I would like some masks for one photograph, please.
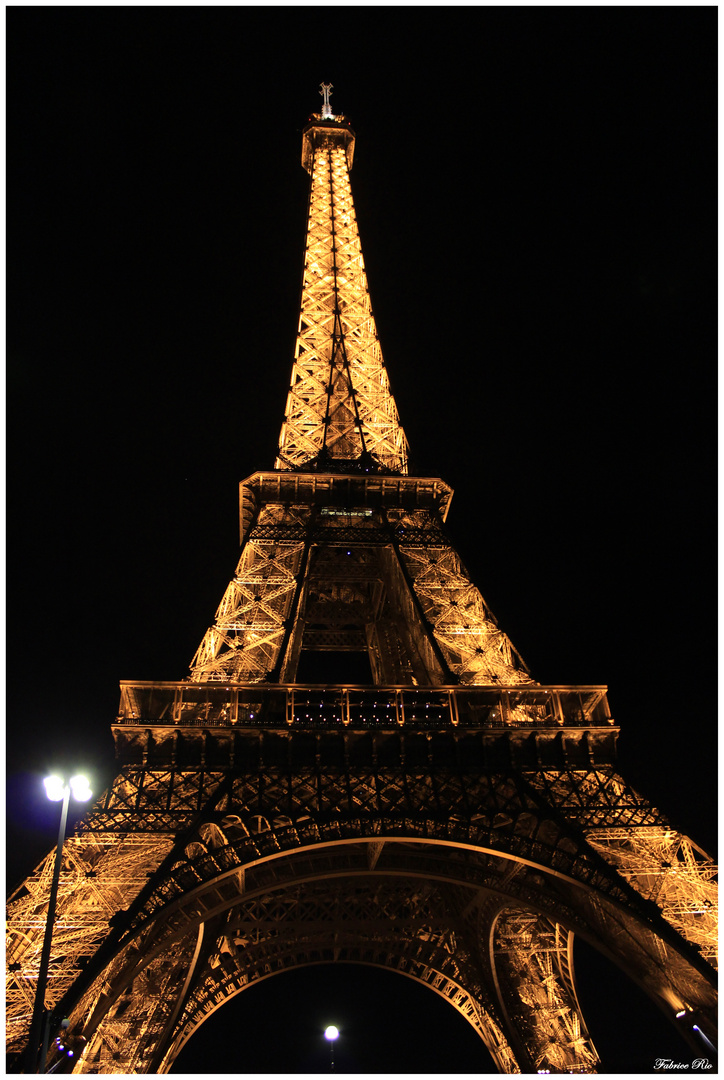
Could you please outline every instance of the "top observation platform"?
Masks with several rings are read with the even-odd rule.
[[[314,113],[309,119],[303,130],[302,156],[301,161],[303,167],[311,174],[313,168],[314,154],[317,149],[330,147],[335,148],[340,146],[346,149],[347,167],[351,170],[353,163],[355,135],[348,120],[343,116],[326,116]]]

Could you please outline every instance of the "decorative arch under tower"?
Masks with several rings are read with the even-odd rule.
[[[112,726],[119,774],[66,843],[48,992],[53,1032],[64,1016],[86,1047],[71,1068],[78,1073],[163,1073],[208,1016],[260,980],[308,964],[347,962],[379,965],[419,981],[443,996],[478,1032],[501,1072],[596,1072],[599,1060],[577,1000],[571,944],[578,933],[632,977],[679,1027],[696,1053],[715,1039],[716,869],[710,858],[617,775],[615,727],[604,686],[539,685],[499,626],[445,532],[452,490],[441,478],[409,476],[407,446],[377,338],[350,185],[355,136],[346,118],[331,113],[329,84],[323,84],[324,107],[304,128],[302,161],[311,183],[299,328],[276,465],[241,482],[239,563],[183,682],[122,682],[119,714]],[[8,925],[8,1049],[26,1053],[52,868],[50,855],[11,897]],[[339,674],[352,654],[369,662],[369,678],[360,682]],[[312,662],[329,678],[299,681]]]

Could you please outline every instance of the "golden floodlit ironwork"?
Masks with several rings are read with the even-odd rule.
[[[183,682],[124,682],[113,734],[120,771],[65,845],[48,986],[54,1030],[63,1018],[84,1042],[72,1070],[81,1073],[163,1073],[209,1015],[259,980],[305,965],[345,961],[384,967],[429,986],[474,1026],[501,1072],[595,1072],[600,1061],[578,1004],[573,964],[573,935],[580,934],[628,973],[673,1020],[698,1054],[715,1035],[716,869],[707,855],[616,774],[616,733],[604,686],[540,686],[534,679],[472,582],[444,527],[452,492],[441,479],[408,476],[407,448],[375,331],[350,186],[355,136],[345,118],[331,113],[329,84],[322,84],[324,107],[304,129],[302,162],[312,177],[299,330],[276,468],[247,477],[240,486],[241,555],[233,577]],[[8,1048],[20,1056],[28,1040],[52,867],[50,854],[11,897],[8,924]],[[338,664],[350,653],[369,657],[370,681],[340,681]],[[310,654],[328,662],[329,678],[321,684],[297,681]]]

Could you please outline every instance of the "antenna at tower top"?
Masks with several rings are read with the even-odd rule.
[[[323,97],[322,117],[323,119],[332,118],[333,114],[329,101],[332,89],[332,84],[320,83],[321,88],[320,92]]]

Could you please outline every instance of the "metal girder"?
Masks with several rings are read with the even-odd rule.
[[[329,472],[335,462],[362,461],[370,468],[405,474],[407,470],[407,446],[384,365],[372,312],[349,179],[346,129],[327,129],[327,137],[315,145],[311,167],[311,187],[300,317],[291,382],[279,444],[276,469],[302,469],[315,462],[326,466]]]
[[[308,551],[309,541],[305,541],[309,520],[301,508],[266,505],[258,512],[256,524],[243,547],[236,571],[218,607],[214,624],[207,632],[192,661],[192,678],[196,681],[216,680],[261,681],[276,667],[285,638],[285,632],[298,595],[300,573]],[[279,538],[263,539],[261,533],[272,527]]]
[[[313,631],[355,626],[371,646],[375,627],[395,626],[404,647],[395,660],[372,648],[378,681],[460,683],[467,685],[530,684],[534,682],[506,634],[501,631],[444,532],[436,511],[366,508],[368,515],[325,514],[317,505],[264,504],[248,531],[236,572],[220,603],[213,626],[207,632],[191,664],[192,681],[232,681],[293,680],[306,626]]]
[[[511,1049],[508,1064],[531,1061],[541,1068],[541,1051],[547,1047],[549,1066],[592,1072],[595,1062],[571,989],[570,959],[561,959],[571,930],[603,942],[607,952],[666,1002],[674,1003],[681,960],[615,892],[607,900],[596,877],[576,883],[541,861],[512,856],[511,837],[495,850],[449,838],[442,844],[429,836],[407,839],[414,828],[387,834],[382,821],[357,824],[356,839],[340,840],[338,826],[312,822],[273,829],[266,818],[231,815],[201,827],[170,874],[181,890],[166,890],[129,925],[114,958],[72,1010],[72,996],[62,1004],[75,1023],[84,1020],[89,1049],[82,1072],[145,1071],[163,1031],[178,1048],[189,1023],[193,1030],[210,1010],[259,979],[300,964],[350,959],[407,971],[413,958],[416,976],[439,990],[436,980],[444,980],[450,1000],[475,1003],[475,1017],[489,1017],[480,1036]],[[168,1019],[188,978],[200,927],[217,919],[217,940],[172,1038]],[[700,1008],[708,1004],[702,981],[689,969],[689,1002]],[[535,949],[515,946],[522,924],[537,927]],[[369,843],[383,843],[370,867]],[[567,928],[557,931],[555,948],[550,942],[550,923]],[[485,898],[507,898],[505,905],[486,905]],[[497,913],[511,908],[516,914],[501,921]],[[580,873],[580,865],[569,859],[568,871]],[[297,847],[290,850],[293,831]],[[459,897],[451,903],[450,889]]]
[[[472,1023],[504,1071],[518,1071],[499,1022],[475,974],[477,964],[472,952],[449,928],[449,913],[444,892],[440,887],[381,877],[355,882],[353,892],[342,879],[247,901],[229,920],[225,937],[221,940],[217,962],[224,973],[201,988],[194,1006],[187,1010],[186,1031],[179,1032],[179,1046],[216,1006],[220,989],[225,998],[250,985],[271,970],[286,970],[301,963],[325,962],[334,951],[336,961],[381,965],[418,980],[439,992]],[[335,945],[330,945],[331,930]]]
[[[591,830],[587,836],[593,848],[601,853],[640,894],[658,905],[667,921],[711,963],[716,965],[718,948],[718,904],[717,867],[711,858],[688,838],[667,826],[655,828],[619,828]]]
[[[587,821],[586,800],[598,805],[605,787],[625,805],[632,800],[622,780],[595,773],[560,777],[548,813],[517,774],[466,776],[435,765],[425,772],[378,770],[356,776],[348,769],[283,772],[263,768],[244,777],[197,773],[195,795],[185,773],[176,806],[171,772],[127,769],[115,795],[102,799],[73,846],[73,873],[64,878],[59,920],[64,927],[74,924],[75,959],[64,972],[51,972],[51,999],[84,1026],[90,1043],[84,1071],[146,1071],[150,1059],[157,1061],[161,1035],[177,1046],[181,1028],[169,1026],[176,993],[185,986],[200,927],[214,919],[232,920],[241,933],[247,901],[276,912],[275,951],[253,978],[298,964],[354,957],[365,934],[376,941],[373,963],[381,963],[381,940],[388,952],[387,966],[397,971],[399,958],[376,922],[347,938],[321,939],[333,893],[341,888],[349,900],[381,878],[391,890],[405,880],[416,891],[462,888],[468,897],[445,915],[448,934],[480,917],[480,896],[504,897],[529,918],[536,913],[592,940],[669,1008],[688,1007],[711,1013],[712,987],[646,894],[600,854],[644,831],[607,827],[584,831],[575,822],[572,794],[577,793],[579,821]],[[505,1061],[538,1060],[540,1047],[531,1032],[551,1024],[550,1010],[564,1009],[566,1045],[577,1047],[578,1064],[593,1068],[582,1025],[566,989],[550,989],[551,972],[537,962],[524,971],[502,960],[488,979],[478,957],[475,979],[456,974],[450,993],[475,1004],[475,1016],[499,1017],[481,1027],[481,1036],[513,1056]],[[182,843],[156,831],[144,865],[137,856],[124,863],[124,839],[143,844],[145,826],[162,827],[155,808],[163,789],[167,791],[167,822],[180,821],[207,798],[216,807]],[[43,895],[41,885],[31,902],[19,897],[8,924],[27,952],[18,986],[32,984],[32,955],[39,952]],[[108,908],[104,907],[85,936],[78,931],[84,906],[92,908],[94,895],[111,896],[110,907],[129,908],[109,960],[95,973],[92,953],[102,939]],[[298,919],[314,917],[319,950],[297,952],[278,941],[299,941]],[[402,920],[417,942],[426,924],[399,906],[390,923],[397,941]],[[22,1042],[29,995],[15,992],[10,1017]],[[204,996],[217,1004],[247,984],[231,979]],[[122,814],[126,835],[94,831],[113,812]],[[549,1011],[523,1023],[520,1016],[546,991]],[[450,979],[450,971],[428,963],[414,977]],[[692,847],[679,842],[680,861],[690,875]],[[106,857],[91,878],[87,870],[105,840]],[[83,963],[91,964],[91,986],[80,981]],[[617,821],[616,806],[609,805],[608,822]],[[69,985],[78,975],[80,999]],[[213,964],[203,986],[213,987]],[[19,934],[23,909],[26,913],[24,937]],[[122,893],[112,894],[112,882],[119,881]],[[165,856],[163,873],[153,872]]]
[[[81,973],[107,936],[109,920],[132,901],[171,847],[171,837],[154,831],[135,831],[123,834],[89,832],[66,839],[58,896],[58,903],[46,999],[51,1008],[61,999]],[[8,1052],[20,1052],[27,1037],[38,974],[54,853],[52,851],[9,901],[6,946],[7,977],[6,1008]]]
[[[520,657],[507,636],[499,629],[480,592],[473,584],[458,555],[444,534],[442,525],[431,511],[388,512],[387,517],[393,527],[393,543],[404,568],[406,580],[411,584],[421,622],[430,629],[445,672],[464,684],[529,683],[533,681]]]
[[[715,1021],[716,869],[712,861],[615,773],[616,734],[603,686],[539,686],[504,634],[443,530],[452,490],[438,478],[407,477],[407,447],[377,340],[349,182],[355,137],[344,118],[332,116],[325,95],[325,111],[304,129],[303,162],[312,178],[299,329],[275,472],[255,473],[240,484],[241,550],[238,565],[183,683],[124,683],[114,733],[119,775],[66,843],[46,1001],[89,1040],[74,1072],[103,1073],[166,1072],[183,1044],[217,1007],[261,980],[302,965],[341,962],[374,964],[417,980],[447,999],[478,1031],[501,1071],[595,1071],[598,1061],[576,999],[571,942],[579,933],[633,978],[668,1015],[689,1014],[713,1038]],[[10,899],[8,915],[8,1050],[19,1053],[28,1037],[52,872],[50,855]],[[301,686],[294,681],[303,649],[367,649],[375,685]]]
[[[438,888],[419,883],[372,878],[367,882],[358,882],[350,896],[349,883],[342,880],[321,881],[243,900],[217,929],[216,943],[183,1006],[183,1014],[160,1071],[165,1071],[184,1042],[213,1011],[238,992],[275,973],[305,964],[338,961],[373,964],[391,969],[428,985],[458,1009],[476,1028],[504,1072],[519,1071],[495,1013],[495,1007],[476,980],[474,960],[461,940],[448,930],[444,896]],[[111,992],[112,1004],[95,1029],[87,1028],[91,1039],[82,1072],[117,1071],[108,1067],[110,1045],[118,1055],[118,1042],[109,1040],[105,1031],[116,1032],[118,1011],[127,1029],[141,1010],[142,1002],[134,1009],[128,975]],[[146,978],[163,978],[164,960],[159,956],[148,962]],[[135,1048],[131,1047],[123,1064],[142,1072]],[[148,1040],[142,1052],[148,1061],[160,1055]],[[158,1006],[166,1016],[174,1011],[172,1001]]]
[[[559,924],[528,910],[507,907],[497,915],[490,932],[490,962],[506,1030],[519,1057],[529,1072],[586,1073],[596,1072],[600,1060],[586,1028],[577,999],[573,978],[571,945],[572,937]]]

